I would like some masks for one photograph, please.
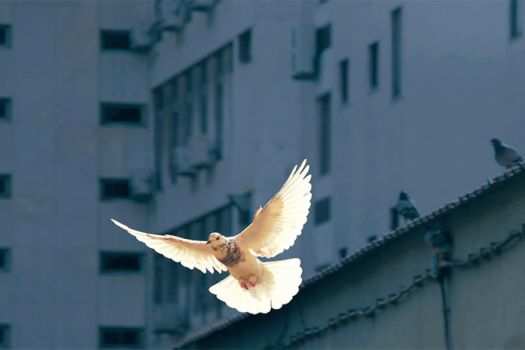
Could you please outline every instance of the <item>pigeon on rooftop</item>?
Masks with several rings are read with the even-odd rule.
[[[397,213],[405,220],[413,220],[419,218],[420,215],[414,203],[407,193],[402,190],[399,194],[398,200],[396,206]]]
[[[510,146],[503,143],[497,138],[493,138],[491,141],[494,151],[494,156],[497,163],[501,166],[507,169],[511,168],[523,162],[523,159],[516,149]]]
[[[197,269],[204,273],[229,272],[229,276],[209,288],[210,292],[229,306],[239,311],[253,314],[267,313],[272,309],[278,309],[290,302],[299,289],[302,279],[301,261],[297,258],[275,261],[262,261],[257,257],[272,258],[290,248],[301,233],[308,216],[312,196],[309,169],[305,159],[299,167],[295,167],[279,191],[262,207],[258,209],[251,223],[237,235],[228,238],[217,232],[210,233],[207,241],[191,240],[172,235],[151,234],[135,230],[113,219],[114,224],[125,230],[152,249],[170,259],[190,269]]]

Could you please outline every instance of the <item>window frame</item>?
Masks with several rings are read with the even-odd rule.
[[[12,48],[12,25],[7,23],[0,23],[0,31],[4,33],[4,37],[5,39],[4,43],[0,42],[0,48],[8,49]]]
[[[100,349],[125,348],[133,348],[138,349],[145,348],[145,331],[144,327],[139,327],[117,326],[99,326],[98,339],[98,344]],[[104,336],[104,332],[124,332],[127,331],[133,331],[138,333],[139,343],[134,345],[120,343],[108,344],[103,341]],[[123,333],[117,335],[122,338],[123,337]]]
[[[124,274],[141,274],[144,270],[144,255],[142,252],[128,251],[110,251],[104,250],[99,252],[99,273],[103,275]],[[124,269],[108,268],[105,264],[104,259],[113,257],[114,258],[120,256],[132,256],[137,259],[138,263],[138,269]]]
[[[4,187],[5,189],[4,191],[0,191],[0,200],[5,199],[11,199],[13,194],[13,186],[12,175],[7,173],[0,173],[0,183],[4,182],[4,185],[0,186],[0,188]]]
[[[117,200],[128,200],[132,197],[131,184],[131,180],[128,178],[100,177],[99,180],[99,200],[106,202]],[[128,187],[127,196],[108,196],[104,194],[104,186],[113,183],[113,184],[121,182],[122,183],[126,182]]]
[[[3,108],[4,112],[4,115],[0,114],[0,121],[4,121],[7,122],[11,121],[12,117],[12,98],[5,96],[0,96],[0,107],[1,105],[0,112]]]
[[[339,82],[340,100],[342,105],[345,105],[349,103],[350,81],[350,62],[348,58],[343,58],[339,63]]]
[[[0,338],[0,349],[7,349],[11,347],[11,328],[10,324],[4,323],[0,323],[0,332],[2,335]]]
[[[509,0],[509,35],[511,40],[519,39],[523,34],[523,19],[525,12],[523,0]]]
[[[246,64],[252,62],[253,58],[253,40],[252,29],[250,28],[239,34],[238,39],[238,59],[240,63]]]
[[[120,52],[124,52],[132,50],[131,31],[126,29],[100,29],[99,34],[99,47],[101,51],[106,52],[110,52],[115,51]],[[109,38],[105,37],[105,35],[126,35],[126,40],[127,44],[122,46],[116,45],[108,45],[109,43],[107,42]]]
[[[402,67],[403,33],[403,14],[402,7],[397,7],[391,11],[391,96],[393,100],[399,99],[402,95]]]
[[[115,126],[138,127],[146,127],[146,108],[145,104],[141,103],[119,102],[114,102],[102,101],[99,105],[99,122],[100,126],[107,127]],[[139,113],[139,120],[137,121],[112,120],[106,117],[106,110],[111,108],[137,108]]]
[[[319,127],[318,142],[318,151],[319,175],[324,176],[329,175],[331,171],[332,159],[332,129],[331,131],[332,123],[332,102],[331,93],[326,93],[318,97],[317,101],[318,103],[318,114],[317,118]]]
[[[369,88],[370,92],[374,92],[378,90],[380,85],[380,46],[379,41],[375,41],[368,45],[368,78]]]
[[[330,196],[326,196],[319,199],[314,202],[314,226],[320,226],[327,223],[331,221],[333,216],[332,213],[332,200]],[[324,214],[325,215],[321,215],[321,213]]]

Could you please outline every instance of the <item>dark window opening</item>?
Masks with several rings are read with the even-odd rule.
[[[323,52],[331,47],[331,25],[326,25],[321,27],[316,30],[315,37],[315,45],[314,68],[317,76],[320,74],[320,63],[321,56]]]
[[[402,69],[401,65],[402,57],[402,12],[401,8],[397,8],[391,12],[391,26],[392,41],[391,45],[392,52],[391,52],[392,87],[392,98],[396,98],[401,96],[401,79]]]
[[[319,141],[319,163],[320,175],[325,175],[330,172],[331,164],[331,98],[329,93],[319,99]]]
[[[239,61],[242,63],[247,63],[251,62],[252,58],[252,39],[251,30],[248,30],[239,35],[239,37],[238,41],[239,45],[238,49]]]
[[[509,8],[510,12],[509,15],[510,35],[511,39],[514,39],[520,37],[522,33],[522,15],[523,10],[522,6],[523,6],[522,0],[510,0]]]
[[[109,179],[100,179],[100,199],[105,200],[118,199],[129,198],[131,193],[129,179],[117,179],[113,178]]]
[[[123,327],[101,327],[99,330],[99,348],[114,348],[123,347],[140,348],[144,347],[144,334],[143,329],[139,328]]]
[[[0,349],[9,348],[10,346],[10,326],[6,324],[0,324]]]
[[[102,50],[129,50],[131,47],[131,43],[130,32],[125,30],[100,30],[100,44]]]
[[[327,222],[330,221],[331,217],[331,201],[330,197],[326,197],[315,202],[314,209],[314,222],[316,226]]]
[[[10,269],[10,249],[8,248],[0,248],[0,271],[9,271]],[[1,345],[1,341],[0,343]]]
[[[369,47],[369,64],[368,62],[369,70],[369,84],[370,90],[374,90],[378,88],[379,84],[379,43],[374,41]]]
[[[142,263],[142,256],[140,253],[122,252],[102,252],[100,255],[100,273],[123,272],[140,272]]]
[[[143,115],[143,106],[135,104],[107,103],[101,103],[101,119],[100,121],[102,125],[115,124],[142,124],[143,122],[142,113]]]
[[[348,59],[344,59],[340,62],[339,67],[339,77],[340,93],[341,103],[345,105],[348,101],[349,95],[349,63]]]
[[[3,120],[7,120],[11,119],[11,108],[12,110],[11,103],[11,99],[9,98],[4,97],[0,97],[0,120],[5,119]]]
[[[0,47],[4,47],[8,48],[11,47],[11,26],[9,25],[4,24],[0,24]]]
[[[0,199],[6,199],[11,198],[12,194],[12,184],[11,175],[7,174],[0,174]]]
[[[224,127],[223,124],[224,123],[223,112],[224,96],[222,84],[217,84],[215,90],[215,132],[216,138],[215,136],[216,142],[214,152],[215,158],[218,160],[222,158],[223,146],[223,131]]]

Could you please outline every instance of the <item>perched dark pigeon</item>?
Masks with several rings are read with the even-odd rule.
[[[412,220],[416,219],[420,216],[418,211],[414,204],[406,192],[401,191],[396,206],[397,213],[405,220]]]
[[[508,169],[522,162],[523,160],[522,156],[518,152],[517,150],[510,146],[503,143],[497,138],[493,138],[491,141],[494,150],[494,154],[496,162],[501,166]]]

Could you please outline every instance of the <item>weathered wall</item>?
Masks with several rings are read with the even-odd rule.
[[[338,323],[332,320],[345,310],[375,304],[376,298],[385,296],[411,284],[414,275],[425,274],[425,270],[432,267],[432,251],[423,238],[426,230],[421,225],[350,262],[341,269],[304,288],[292,303],[282,309],[263,316],[249,317],[185,347],[196,349],[221,348],[251,348],[258,349],[274,346],[279,348],[285,345],[295,349],[444,349],[445,345],[442,299],[438,282],[431,278],[393,305],[377,311],[374,317],[362,316],[353,320]],[[456,349],[515,349],[525,347],[525,339],[521,326],[525,316],[525,302],[520,292],[525,285],[525,276],[522,271],[525,260],[525,244],[518,242],[514,247],[490,259],[483,259],[473,267],[452,269],[449,281],[450,323],[452,346]],[[525,219],[525,177],[522,173],[502,184],[492,185],[491,189],[456,209],[452,209],[431,222],[449,229],[454,239],[453,258],[466,261],[468,254],[479,252],[479,247],[489,247],[492,242],[502,241],[513,231],[521,229]],[[296,338],[307,327],[318,334],[294,342],[289,340]],[[330,321],[334,327],[326,327]]]

